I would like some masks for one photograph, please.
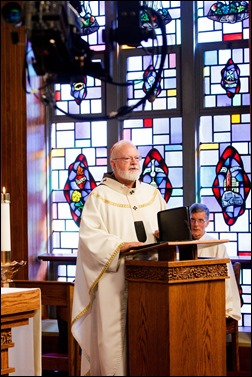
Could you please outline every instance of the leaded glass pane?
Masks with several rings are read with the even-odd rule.
[[[170,53],[166,57],[162,74],[162,78],[160,82],[161,89],[160,93],[153,102],[146,101],[145,106],[136,107],[133,111],[139,111],[143,110],[148,111],[152,111],[170,109],[177,109],[177,64],[176,53]],[[130,106],[136,105],[140,98],[141,100],[145,94],[143,90],[144,81],[143,80],[143,75],[147,66],[158,59],[158,56],[154,55],[154,57],[146,56],[131,56],[127,58],[126,79],[128,81],[133,81],[132,85],[129,86],[127,90],[128,104]]]
[[[225,48],[227,49],[205,51],[203,56],[204,64],[203,68],[204,100],[204,108],[212,107],[247,106],[249,102],[249,83],[250,77],[249,72],[249,60],[247,60],[248,52],[248,48],[240,49],[242,48],[237,49]],[[226,79],[229,84],[233,82],[231,91],[233,87],[235,92],[237,87],[237,93],[235,93],[233,97],[228,95],[231,93],[224,88],[221,84],[222,80],[222,70],[225,69],[227,62],[235,63],[239,71],[239,83],[235,82],[234,68],[231,64],[230,72],[227,71],[227,76],[223,78]],[[238,85],[239,87],[235,86],[233,85]]]
[[[62,115],[62,111],[66,113],[75,114],[88,114],[86,115],[94,114],[98,114],[102,113],[102,90],[101,81],[92,77],[87,76],[86,89],[87,87],[87,94],[85,98],[79,106],[76,102],[74,98],[70,95],[71,88],[70,84],[55,84],[55,91],[56,111],[56,115]]]
[[[249,38],[249,29],[248,6],[248,1],[241,2],[241,1],[234,2],[228,1],[217,1],[212,0],[210,1],[196,1],[197,26],[196,43],[200,43],[217,42],[225,41],[244,40]],[[231,16],[227,17],[226,18],[222,8],[218,8],[219,14],[223,14],[223,17],[217,15],[214,19],[209,19],[207,16],[211,8],[211,7],[215,7],[214,3],[226,7],[225,11],[229,12],[229,6],[232,6],[231,2],[237,6],[236,11],[238,12],[239,6],[241,3],[245,3],[245,11],[242,12],[244,16],[238,17],[238,13],[235,13],[230,9]]]
[[[231,239],[228,247],[233,250],[231,255],[247,255],[248,250],[246,246],[244,240],[251,242],[251,234],[248,219],[251,215],[251,194],[248,189],[249,196],[246,197],[245,203],[245,213],[239,216],[234,224],[230,226],[226,224],[223,216],[221,207],[213,196],[212,186],[216,176],[217,165],[220,164],[220,159],[223,153],[230,144],[236,149],[239,154],[242,161],[242,166],[249,181],[246,183],[241,175],[240,181],[240,185],[248,185],[251,180],[251,162],[247,155],[250,147],[250,125],[248,122],[249,114],[238,114],[228,115],[202,116],[200,119],[200,151],[199,155],[200,163],[199,173],[200,179],[200,195],[201,199],[211,210],[213,218],[213,232],[217,232],[220,238],[224,238],[221,232],[224,230],[229,233],[227,239]],[[232,169],[242,169],[236,163]]]
[[[149,153],[153,145],[158,150],[169,170],[168,178],[169,178],[172,188],[172,195],[169,199],[168,203],[168,207],[180,206],[183,202],[183,170],[182,141],[182,136],[181,132],[182,128],[182,120],[179,116],[172,118],[155,118],[133,119],[125,120],[123,123],[123,132],[122,137],[125,139],[131,140],[137,145],[140,155],[144,157]]]
[[[180,21],[181,13],[180,7],[182,2],[178,1],[162,1],[163,8],[167,8],[172,19],[165,27],[167,36],[167,44],[168,46],[175,45],[180,45],[181,43],[181,19]],[[159,28],[155,29],[156,35],[156,36],[159,46],[162,41],[161,35],[161,31]],[[143,46],[141,47],[150,47],[153,45],[153,41],[149,38],[148,41],[142,41],[141,45]],[[151,2],[152,3],[159,3],[157,2],[147,1],[147,6],[152,6]],[[139,2],[142,3],[144,2]]]
[[[103,41],[103,37],[102,35],[105,29],[105,1],[83,1],[84,4],[86,8],[87,12],[91,12],[91,14],[95,17],[99,27],[98,31],[81,37],[83,38],[83,39],[89,43],[91,49],[95,51],[101,51],[105,50],[105,41]]]

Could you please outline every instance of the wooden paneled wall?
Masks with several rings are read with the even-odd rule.
[[[11,221],[11,254],[12,260],[19,261],[23,260],[27,261],[27,265],[19,270],[14,277],[19,279],[36,278],[41,262],[36,258],[40,254],[46,252],[46,181],[45,114],[44,105],[32,94],[26,94],[26,75],[24,70],[25,54],[25,43],[26,39],[25,26],[15,27],[5,22],[1,16],[1,192],[4,186],[11,197],[10,213]],[[19,42],[13,45],[10,33],[14,30],[18,32]],[[1,1],[2,8],[7,1]],[[24,1],[18,1],[22,6]],[[38,81],[38,78],[33,78],[33,81]]]

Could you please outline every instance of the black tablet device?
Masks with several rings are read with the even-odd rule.
[[[158,212],[157,217],[160,236],[160,242],[170,242],[191,241],[193,240],[191,230],[190,222],[189,207],[185,206],[163,210]],[[195,245],[181,245],[178,247],[180,256],[179,259],[182,260],[194,259],[195,251]],[[161,261],[162,253],[160,259]]]
[[[185,206],[163,210],[158,212],[157,216],[160,235],[160,241],[191,241],[192,237],[190,224],[189,207]]]

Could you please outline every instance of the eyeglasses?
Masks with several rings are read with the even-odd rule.
[[[139,162],[143,159],[142,158],[141,156],[137,156],[135,157],[124,157],[112,159],[112,161],[119,160],[123,161],[123,162],[127,163],[131,161]]]
[[[201,219],[197,219],[191,218],[190,220],[192,224],[196,224],[197,223],[201,225],[202,225],[208,220]]]

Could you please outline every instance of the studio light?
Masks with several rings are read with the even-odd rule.
[[[10,2],[3,6],[1,11],[4,21],[16,26],[24,26],[26,30],[27,40],[33,51],[32,65],[37,75],[42,76],[45,82],[45,87],[58,83],[70,84],[74,81],[78,82],[86,75],[96,78],[111,84],[115,84],[112,77],[106,71],[101,63],[93,60],[93,53],[88,43],[82,39],[79,12],[81,2],[77,1],[24,1],[22,9],[18,3]],[[156,22],[162,33],[162,46],[160,46],[160,67],[155,67],[156,77],[152,87],[146,92],[145,96],[132,106],[125,106],[109,115],[92,118],[75,115],[71,116],[79,120],[88,120],[92,119],[107,120],[125,116],[154,95],[157,85],[160,81],[167,50],[166,34],[165,25],[159,13],[145,6],[141,6],[139,1],[116,1],[116,18],[115,27],[110,30],[108,43],[138,47],[142,41],[146,41],[150,38],[155,39],[155,31],[141,25],[140,11],[149,12],[150,17],[155,16]],[[45,104],[53,105],[53,99],[46,97],[43,92],[42,99]],[[131,28],[127,27],[129,19],[131,20]],[[72,114],[66,113],[69,117]]]
[[[1,8],[1,12],[3,19],[6,23],[11,24],[17,26],[21,25],[22,21],[22,9],[20,5],[18,3],[14,2],[8,2]]]

